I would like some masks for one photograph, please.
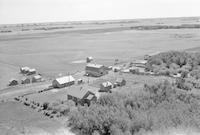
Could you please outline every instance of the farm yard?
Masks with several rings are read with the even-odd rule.
[[[100,25],[99,23],[75,24],[55,24],[56,28],[52,25],[44,24],[43,26],[37,25],[11,26],[12,32],[6,33],[0,33],[0,119],[4,124],[0,123],[0,131],[4,134],[12,135],[13,134],[19,135],[24,134],[33,135],[38,133],[50,135],[55,132],[55,135],[68,134],[74,134],[69,130],[64,128],[68,122],[68,118],[71,112],[75,112],[82,107],[90,106],[93,103],[102,101],[101,97],[111,97],[117,93],[125,95],[130,93],[136,95],[145,89],[144,85],[150,86],[160,82],[164,83],[168,82],[174,86],[177,78],[164,75],[159,75],[147,73],[143,67],[134,67],[134,62],[138,60],[143,60],[145,55],[157,52],[162,52],[174,50],[182,51],[186,50],[191,51],[198,50],[200,39],[200,33],[199,28],[178,28],[184,24],[193,24],[196,19],[185,19],[181,18],[177,19],[140,20],[127,22],[104,22]],[[8,86],[11,78],[13,78],[14,86]],[[191,93],[199,93],[197,89],[192,89]],[[29,66],[30,70],[26,71],[24,66]],[[170,26],[159,26],[163,24]],[[15,80],[20,83],[15,84]],[[35,120],[35,124],[30,122]]]

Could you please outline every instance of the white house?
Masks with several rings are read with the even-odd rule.
[[[55,88],[61,88],[69,86],[75,84],[75,79],[70,75],[71,76],[66,76],[58,78],[54,80],[53,79],[52,86]]]

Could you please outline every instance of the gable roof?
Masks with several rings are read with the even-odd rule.
[[[90,91],[83,88],[79,87],[78,88],[70,89],[68,90],[67,94],[77,98],[81,99]]]
[[[24,77],[20,80],[24,81],[27,80],[30,80],[30,78]]]
[[[70,75],[71,76],[66,76],[58,78],[56,80],[59,84],[63,84],[74,81],[76,80]]]

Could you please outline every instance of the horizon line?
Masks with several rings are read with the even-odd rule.
[[[199,18],[200,20],[200,16],[180,16],[172,17],[168,16],[170,17],[151,17],[143,18],[145,17],[138,18],[134,18],[130,19],[132,18],[128,19],[129,18],[125,19],[126,18],[120,19],[107,19],[103,20],[105,19],[100,20],[102,19],[95,20],[91,19],[87,20],[83,20],[67,21],[57,21],[41,22],[34,22],[18,23],[13,23],[1,24],[0,22],[0,26],[11,25],[17,25],[32,24],[45,24],[45,23],[49,24],[53,23],[51,24],[62,23],[60,24],[65,23],[86,23],[84,24],[88,23],[101,22],[105,21],[106,22],[113,22],[124,21],[128,20],[126,21],[130,20],[128,21],[133,20],[141,20],[156,19],[168,19],[183,18]]]

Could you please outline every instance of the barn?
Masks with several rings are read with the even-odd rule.
[[[105,83],[104,81],[101,85],[100,83],[100,90],[98,91],[103,92],[111,92],[111,90],[113,86],[111,82],[107,81]]]
[[[89,63],[89,64],[86,65],[85,71],[86,75],[97,77],[104,76],[102,75],[108,74],[108,70],[106,70],[105,66],[102,65]]]
[[[76,105],[80,104],[81,105],[87,104],[90,105],[93,100],[94,102],[98,99],[97,98],[94,93],[88,90],[85,89],[87,88],[78,87],[77,88],[71,89],[70,88],[67,94],[68,100],[73,100],[76,104]]]
[[[71,76],[66,76],[58,78],[54,80],[53,79],[52,86],[55,88],[61,88],[73,85],[74,83],[75,85],[75,79],[70,75]]]

